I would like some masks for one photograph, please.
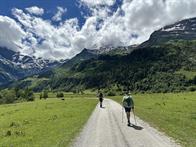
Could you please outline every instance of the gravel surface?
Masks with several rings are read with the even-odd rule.
[[[72,145],[72,147],[180,147],[180,145],[176,144],[173,140],[162,133],[159,132],[155,129],[149,126],[148,124],[137,117],[136,118],[137,125],[135,125],[132,127],[128,127],[126,117],[124,111],[122,114],[122,109],[121,105],[114,101],[109,99],[105,99],[103,103],[104,108],[99,108],[98,104],[95,109],[87,123],[84,127],[80,134],[77,136]],[[135,124],[133,114],[131,114],[131,123]]]

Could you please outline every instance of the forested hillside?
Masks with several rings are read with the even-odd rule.
[[[86,60],[80,62],[72,65],[68,70],[64,67],[59,68],[55,70],[51,73],[47,73],[38,77],[23,81],[19,82],[18,86],[22,87],[24,86],[28,86],[32,87],[35,91],[46,89],[51,89],[53,90],[58,89],[68,91],[76,91],[86,89],[101,88],[108,89],[108,91],[115,89],[115,90],[121,92],[124,88],[136,91],[165,92],[191,90],[191,91],[195,90],[196,78],[196,41],[184,41],[180,40],[178,41],[171,41],[164,44],[142,48],[135,49],[134,51],[129,54],[125,55],[101,55],[97,58],[93,58]],[[32,84],[35,80],[39,80],[38,84]]]
[[[185,91],[187,90],[192,91],[196,91],[196,32],[195,34],[196,26],[196,18],[192,18],[177,22],[171,25],[166,26],[154,32],[147,41],[137,46],[110,48],[102,48],[95,50],[84,49],[83,51],[59,67],[37,75],[12,83],[11,87],[16,86],[20,88],[28,87],[33,89],[35,91],[40,91],[44,89],[54,90],[75,91],[73,92],[81,91],[85,89],[94,89],[101,88],[105,89],[108,93],[112,93],[113,91],[121,93],[125,89],[129,89],[138,92],[164,92]]]

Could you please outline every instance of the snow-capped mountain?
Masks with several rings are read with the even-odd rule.
[[[83,49],[84,50],[79,53],[80,54],[86,52],[93,54],[99,55],[104,54],[120,54],[121,52],[127,54],[125,53],[130,53],[133,49],[137,48],[138,45],[132,45],[130,46],[125,46],[111,47],[113,46],[107,47],[101,47],[97,49],[85,49],[87,48]]]
[[[25,55],[19,54],[21,53],[17,53],[12,56],[12,60],[15,65],[19,66],[24,69],[36,68],[41,69],[48,67],[56,66],[56,64],[60,63],[57,61],[53,61],[40,58],[32,57]]]
[[[151,35],[149,40],[145,42],[141,45],[139,46],[147,46],[162,43],[166,42],[170,40],[180,40],[178,39],[187,40],[195,40],[196,38],[196,18],[189,18],[191,19],[186,19],[170,25],[168,25],[156,31]]]
[[[177,34],[180,35],[180,32],[190,33],[192,34],[195,30],[196,32],[196,18],[190,18],[192,19],[188,19],[180,21],[172,25],[170,25],[166,26],[161,29],[162,32],[172,32]]]
[[[40,58],[32,57],[25,55],[18,53],[20,52],[15,52],[6,48],[4,48],[0,47],[0,86],[1,84],[5,84],[8,82],[28,76],[42,72],[43,72],[57,66],[61,65],[63,62],[47,60]]]
[[[113,54],[111,55],[118,54],[127,54],[131,52],[135,49],[136,49],[138,45],[134,44],[135,45],[125,46],[111,47],[106,48],[108,47],[103,47],[99,49],[99,54]]]

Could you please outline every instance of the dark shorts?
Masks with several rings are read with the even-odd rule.
[[[103,98],[99,98],[99,101],[102,102],[103,100]]]
[[[131,108],[126,108],[125,106],[125,112],[131,112]]]

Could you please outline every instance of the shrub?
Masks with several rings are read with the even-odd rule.
[[[0,90],[0,103],[1,105],[4,101],[4,100],[1,94],[2,92]]]
[[[196,86],[192,86],[188,87],[188,90],[191,91],[196,91]]]
[[[43,94],[43,98],[46,99],[48,98],[48,91],[44,90]]]
[[[75,89],[72,90],[73,94],[75,94],[79,92]]]
[[[40,93],[40,97],[38,98],[42,99],[43,97],[42,93]]]
[[[19,87],[15,87],[14,90],[17,98],[19,98],[21,95]]]
[[[34,101],[34,94],[32,90],[28,88],[26,88],[24,92],[24,99],[28,101]]]
[[[16,122],[12,122],[10,125],[10,127],[20,127],[22,125],[20,123]]]
[[[12,103],[24,100],[29,101],[33,101],[34,99],[34,94],[32,90],[28,88],[27,88],[24,90],[18,89],[20,88],[16,88],[14,89],[10,89],[2,90],[0,96],[0,104],[11,103]]]
[[[196,86],[196,76],[194,76],[193,80],[193,84],[195,84]]]
[[[58,92],[56,96],[57,98],[61,98],[65,96],[64,95],[62,92]]]
[[[3,90],[2,93],[2,100],[3,98],[2,103],[12,103],[16,101],[16,96],[14,90]]]
[[[34,101],[35,99],[36,98],[32,95],[31,97],[28,97],[27,101]]]
[[[116,96],[116,93],[112,91],[110,91],[106,94],[109,96]]]
[[[25,91],[23,90],[18,90],[16,93],[17,100],[18,99],[25,99]]]
[[[5,136],[11,136],[12,134],[11,130],[9,130],[7,131]]]

